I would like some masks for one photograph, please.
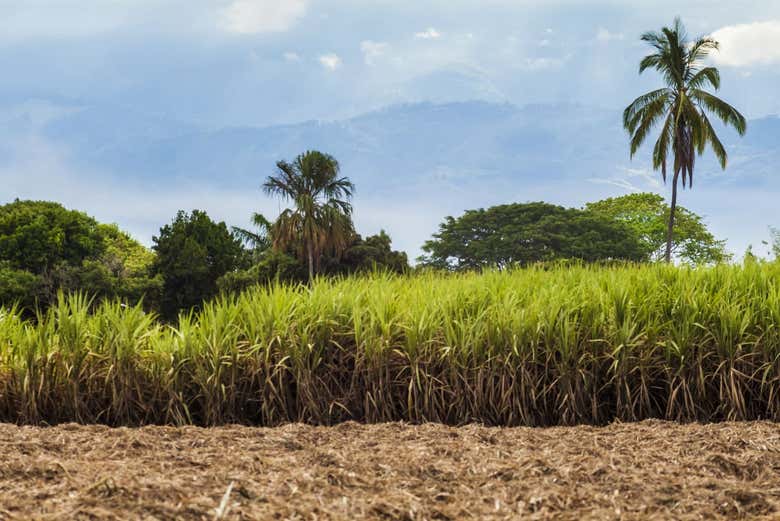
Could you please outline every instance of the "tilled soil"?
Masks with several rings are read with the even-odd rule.
[[[231,427],[206,429],[153,427],[134,429],[68,425],[46,428],[0,425],[0,520],[63,519],[171,519],[194,520],[235,519],[333,519],[424,520],[484,519],[780,519],[780,425],[771,423],[728,423],[713,425],[686,425],[649,421],[636,424],[615,424],[604,428],[582,427],[549,429],[422,426],[398,424],[366,425],[349,423],[333,427],[294,425],[270,429]]]

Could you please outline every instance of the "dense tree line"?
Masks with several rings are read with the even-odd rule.
[[[653,262],[663,259],[667,220],[670,210],[660,195],[645,193],[612,198],[586,205],[584,209],[565,208],[541,202],[495,206],[487,209],[469,210],[459,217],[447,217],[435,235],[423,247],[425,255],[418,259],[422,265],[449,270],[465,270],[503,267],[566,259],[576,259],[587,262],[611,261]],[[699,216],[682,207],[678,207],[678,224],[675,229],[675,255],[680,261],[692,264],[710,264],[728,260],[724,242],[716,240],[708,230]]]
[[[302,154],[290,162],[279,161],[275,174],[266,179],[263,190],[291,204],[274,221],[255,213],[251,220],[255,229],[230,228],[223,222],[215,222],[203,210],[179,211],[170,223],[162,226],[149,249],[113,225],[100,223],[85,213],[67,209],[55,202],[18,200],[0,207],[0,304],[15,304],[30,310],[48,307],[60,293],[80,291],[93,298],[117,298],[129,303],[141,302],[170,321],[222,293],[231,293],[275,281],[304,283],[318,276],[346,276],[375,269],[403,274],[412,270],[405,253],[393,250],[391,238],[384,232],[363,238],[353,226],[351,199],[354,187],[346,177],[340,177],[338,162],[331,156],[315,151]],[[510,204],[468,211],[459,217],[447,217],[431,240],[425,243],[418,267],[426,269],[468,270],[505,267],[557,260],[654,262],[663,258],[670,207],[656,194],[635,194],[589,204],[580,210],[543,203]],[[699,216],[678,206],[673,251],[678,260],[696,264],[727,261],[723,242],[714,239]]]

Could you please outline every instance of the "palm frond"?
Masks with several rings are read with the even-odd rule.
[[[671,90],[667,88],[662,88],[647,93],[635,99],[625,110],[623,114],[623,123],[626,130],[633,133],[636,129],[636,124],[640,121],[636,119],[636,116],[646,110],[647,106],[660,98],[664,97],[668,98],[671,94]]]
[[[675,120],[671,112],[669,113],[663,126],[659,137],[655,145],[653,153],[653,167],[656,169],[661,169],[663,181],[666,182],[667,178],[667,162],[670,145],[673,140],[674,130],[674,122]]]
[[[708,84],[717,91],[720,87],[720,75],[718,69],[714,67],[706,67],[697,71],[691,78],[688,83],[688,89],[699,89]]]
[[[747,128],[747,122],[745,117],[736,109],[728,103],[713,95],[705,91],[698,89],[692,89],[689,95],[692,99],[699,103],[702,107],[711,112],[721,120],[725,124],[733,127],[741,135],[745,135]]]
[[[634,118],[629,123],[631,127],[635,129],[630,143],[631,158],[634,155],[644,142],[647,136],[656,124],[666,113],[668,102],[668,96],[661,96],[645,106],[644,111],[637,113]]]
[[[702,37],[692,44],[688,52],[688,61],[693,64],[706,58],[710,53],[719,49],[719,43],[710,37]]]
[[[709,142],[715,154],[718,159],[722,169],[726,169],[728,161],[728,154],[724,146],[717,135],[710,122],[706,114],[702,111],[700,115],[703,124],[706,130],[706,142]]]

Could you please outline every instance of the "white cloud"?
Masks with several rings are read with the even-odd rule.
[[[330,53],[331,54],[326,54],[319,57],[319,61],[322,66],[331,71],[335,71],[337,69],[342,66],[342,61],[340,57],[336,54]]]
[[[430,27],[424,31],[415,33],[415,38],[420,39],[439,39],[442,35],[435,27]]]
[[[364,56],[364,60],[367,65],[372,66],[375,64],[376,59],[385,54],[389,48],[389,44],[385,42],[375,42],[370,40],[366,40],[360,43],[360,49]]]
[[[723,27],[712,34],[713,38],[720,42],[720,52],[713,54],[714,60],[721,65],[739,67],[754,65],[767,65],[780,63],[780,19],[771,21],[750,23]]]
[[[283,54],[283,58],[288,62],[299,62],[301,61],[301,57],[295,52],[288,51]]]
[[[620,174],[610,177],[594,177],[587,180],[593,183],[604,184],[618,187],[630,192],[658,191],[663,187],[659,181],[660,175],[649,168],[634,168],[618,167]]]
[[[307,6],[305,0],[235,0],[221,11],[220,27],[227,31],[239,34],[254,34],[268,32],[282,32],[287,30],[300,18],[306,13]]]
[[[619,41],[624,40],[625,37],[623,33],[612,33],[607,29],[602,27],[598,29],[596,36],[596,41],[602,42]]]

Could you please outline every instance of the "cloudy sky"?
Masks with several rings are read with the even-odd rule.
[[[397,103],[421,101],[487,100],[517,104],[570,103],[609,109],[622,109],[635,95],[656,85],[657,78],[637,76],[637,63],[646,50],[638,39],[643,31],[658,28],[680,15],[693,35],[715,34],[723,49],[714,59],[724,74],[721,94],[751,118],[780,113],[780,2],[769,0],[497,0],[0,0],[0,65],[4,72],[0,87],[0,103],[6,112],[29,106],[30,100],[48,100],[26,116],[41,125],[72,104],[116,107],[210,130],[233,126],[264,126],[310,120],[336,120]],[[48,170],[59,176],[67,166],[60,164],[69,152],[31,132],[21,137],[15,128],[0,129],[0,137],[36,150],[58,151]],[[17,182],[30,172],[1,163],[0,175]],[[0,195],[0,199],[39,194],[30,191]],[[41,189],[41,197],[53,195]]]
[[[698,0],[389,0],[0,0],[0,58],[5,72],[0,91],[7,96],[56,95],[67,98],[120,104],[208,125],[262,125],[303,120],[339,118],[400,101],[474,98],[509,101],[518,104],[562,101],[620,107],[648,81],[637,79],[636,64],[644,49],[637,39],[643,30],[658,28],[680,14],[693,34],[713,33],[722,41],[722,52],[717,58],[724,70],[724,95],[753,116],[780,112],[780,96],[775,95],[780,61],[780,2],[769,0],[733,0],[721,2]]]

